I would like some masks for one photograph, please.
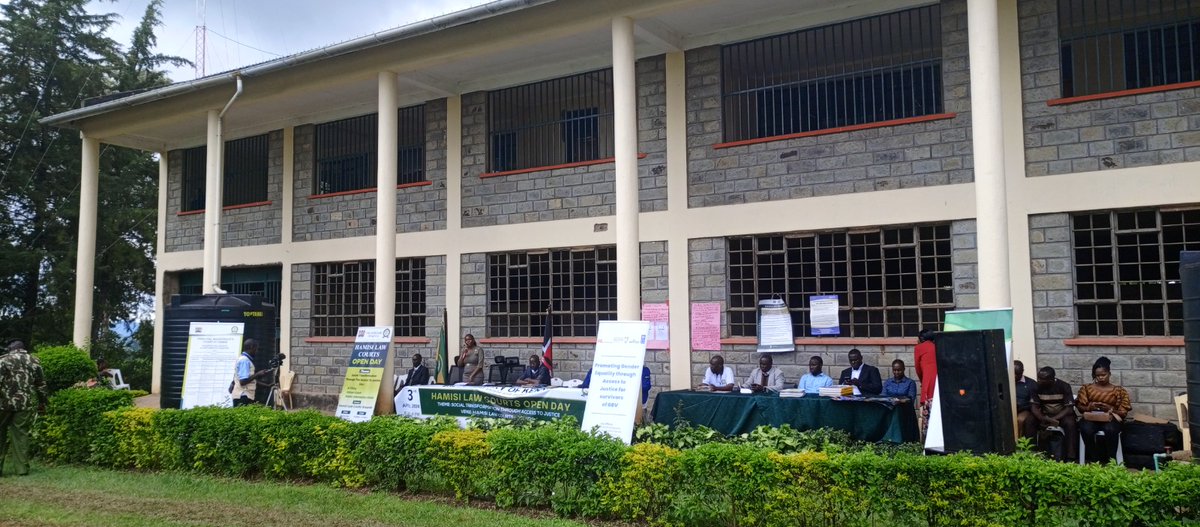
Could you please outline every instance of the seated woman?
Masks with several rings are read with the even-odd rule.
[[[914,401],[916,397],[916,384],[912,379],[905,376],[905,364],[901,359],[897,359],[892,362],[892,376],[884,381],[881,396],[886,397],[907,398]]]
[[[1094,460],[1105,462],[1115,458],[1118,446],[1118,439],[1121,429],[1121,423],[1131,408],[1130,396],[1124,388],[1111,383],[1111,361],[1105,357],[1101,357],[1092,365],[1092,375],[1094,382],[1081,387],[1076,398],[1076,408],[1083,413],[1083,418],[1078,423],[1079,433],[1084,443],[1089,461]],[[1098,432],[1103,432],[1103,441],[1096,440]]]

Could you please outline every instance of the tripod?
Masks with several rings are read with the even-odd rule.
[[[280,384],[280,374],[279,367],[276,367],[272,376],[272,382],[270,386],[270,391],[265,404],[270,408],[275,409],[283,409],[285,412],[290,410],[285,400],[282,396],[282,392]]]

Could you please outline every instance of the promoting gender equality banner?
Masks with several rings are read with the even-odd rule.
[[[600,321],[598,328],[587,407],[581,422],[582,430],[589,431],[596,429],[630,445],[632,437],[636,412],[641,408],[641,382],[650,324],[644,321]]]
[[[586,400],[582,389],[576,388],[524,387],[511,386],[499,387],[450,386],[406,386],[395,398],[395,407],[398,415],[417,418],[428,418],[439,415],[457,417],[462,424],[469,418],[524,418],[538,420],[556,420],[569,415],[582,421]]]
[[[335,415],[340,418],[353,422],[360,422],[370,420],[373,414],[381,380],[384,374],[384,363],[391,346],[393,331],[392,327],[359,327],[354,345],[346,371],[343,385]]]
[[[962,331],[992,329],[1000,329],[1004,331],[1006,358],[1006,364],[1012,365],[1012,309],[1007,307],[1002,309],[980,309],[949,311],[945,313],[944,331]],[[930,414],[928,431],[926,436],[925,449],[940,452],[944,451],[943,421],[941,417],[939,388],[935,387]],[[1011,373],[1008,377],[1010,383],[1014,382]],[[1010,393],[1015,393],[1014,387],[1010,385]],[[1014,402],[1014,416],[1016,415]]]
[[[244,323],[190,322],[187,351],[181,398],[181,410],[201,406],[222,406],[227,407],[232,405],[229,388],[234,376],[234,368],[242,347],[244,332]]]

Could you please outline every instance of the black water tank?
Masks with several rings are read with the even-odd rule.
[[[276,354],[275,316],[276,306],[267,303],[265,298],[255,295],[226,294],[222,295],[174,295],[164,311],[160,401],[161,408],[179,408],[181,404],[183,377],[186,363],[190,322],[205,322],[244,323],[244,334],[247,339],[256,339],[259,343],[259,350],[255,359],[255,369],[265,369]],[[266,389],[258,389],[255,398],[260,402],[265,402],[270,391]],[[229,369],[232,375],[232,362]]]
[[[1188,419],[1192,444],[1184,446],[1190,449],[1194,457],[1200,457],[1200,449],[1196,448],[1200,440],[1200,251],[1183,251],[1180,255],[1180,275],[1182,283],[1185,347],[1188,404]]]

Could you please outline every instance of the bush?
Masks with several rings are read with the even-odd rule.
[[[48,390],[51,394],[73,386],[77,383],[96,378],[98,374],[96,365],[85,351],[70,345],[37,348],[35,352],[40,362],[44,372]]]
[[[71,388],[62,390],[50,397],[45,418],[40,421],[39,440],[39,449],[42,455],[49,460],[67,462],[83,462],[89,459],[92,441],[103,435],[106,412],[132,406],[133,396],[130,392],[121,390]]]

